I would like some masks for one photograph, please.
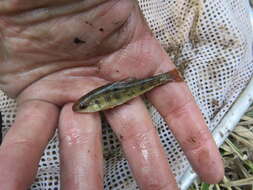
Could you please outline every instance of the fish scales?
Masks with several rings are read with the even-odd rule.
[[[130,79],[116,82],[102,86],[88,93],[79,99],[73,106],[73,111],[82,113],[91,112],[95,112],[112,108],[119,105],[123,104],[132,99],[143,94],[160,85],[164,84],[168,82],[177,81],[182,81],[181,77],[176,70],[172,70],[172,71],[143,79]]]

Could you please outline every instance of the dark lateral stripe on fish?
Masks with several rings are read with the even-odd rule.
[[[105,102],[110,102],[111,100],[111,99],[110,95],[105,95],[104,98]]]

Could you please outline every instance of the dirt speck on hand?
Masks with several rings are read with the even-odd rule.
[[[87,42],[84,40],[79,39],[81,38],[75,37],[73,41],[75,44],[82,44]]]

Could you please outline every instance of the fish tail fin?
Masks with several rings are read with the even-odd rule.
[[[163,74],[165,74],[165,77],[167,81],[178,82],[182,82],[183,80],[183,78],[179,71],[176,70],[178,69],[174,69],[169,71]]]

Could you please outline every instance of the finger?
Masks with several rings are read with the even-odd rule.
[[[103,189],[103,161],[102,157],[101,134],[101,126],[100,119],[98,114],[77,114],[72,111],[72,104],[67,104],[61,111],[59,123],[60,145],[61,173],[61,187],[65,190],[73,189],[76,190],[92,190]]]
[[[48,142],[52,136],[56,125],[57,124],[58,110],[54,105],[45,102],[37,101],[32,101],[24,103],[20,106],[18,110],[16,119],[14,123],[6,135],[0,148],[0,169],[1,173],[0,178],[0,189],[19,189],[21,190],[26,189],[30,186],[34,179],[37,169],[40,158]]]
[[[144,104],[139,97],[126,105],[120,106],[112,110],[105,112],[106,116],[114,131],[120,140],[121,142],[128,161],[139,186],[142,189],[148,190],[161,189],[177,189],[177,186],[174,177],[169,168],[167,160],[158,136],[150,118],[147,110]]]
[[[222,160],[214,141],[207,127],[200,111],[194,99],[185,83],[181,82],[182,83],[169,83],[153,90],[153,91],[148,94],[148,97],[151,102],[158,110],[165,119],[173,133],[176,137],[190,162],[192,166],[195,170],[205,182],[210,183],[216,183],[220,181],[223,177],[224,173]],[[167,71],[173,67],[167,63],[171,63],[169,59],[165,60],[161,70],[163,72]]]

